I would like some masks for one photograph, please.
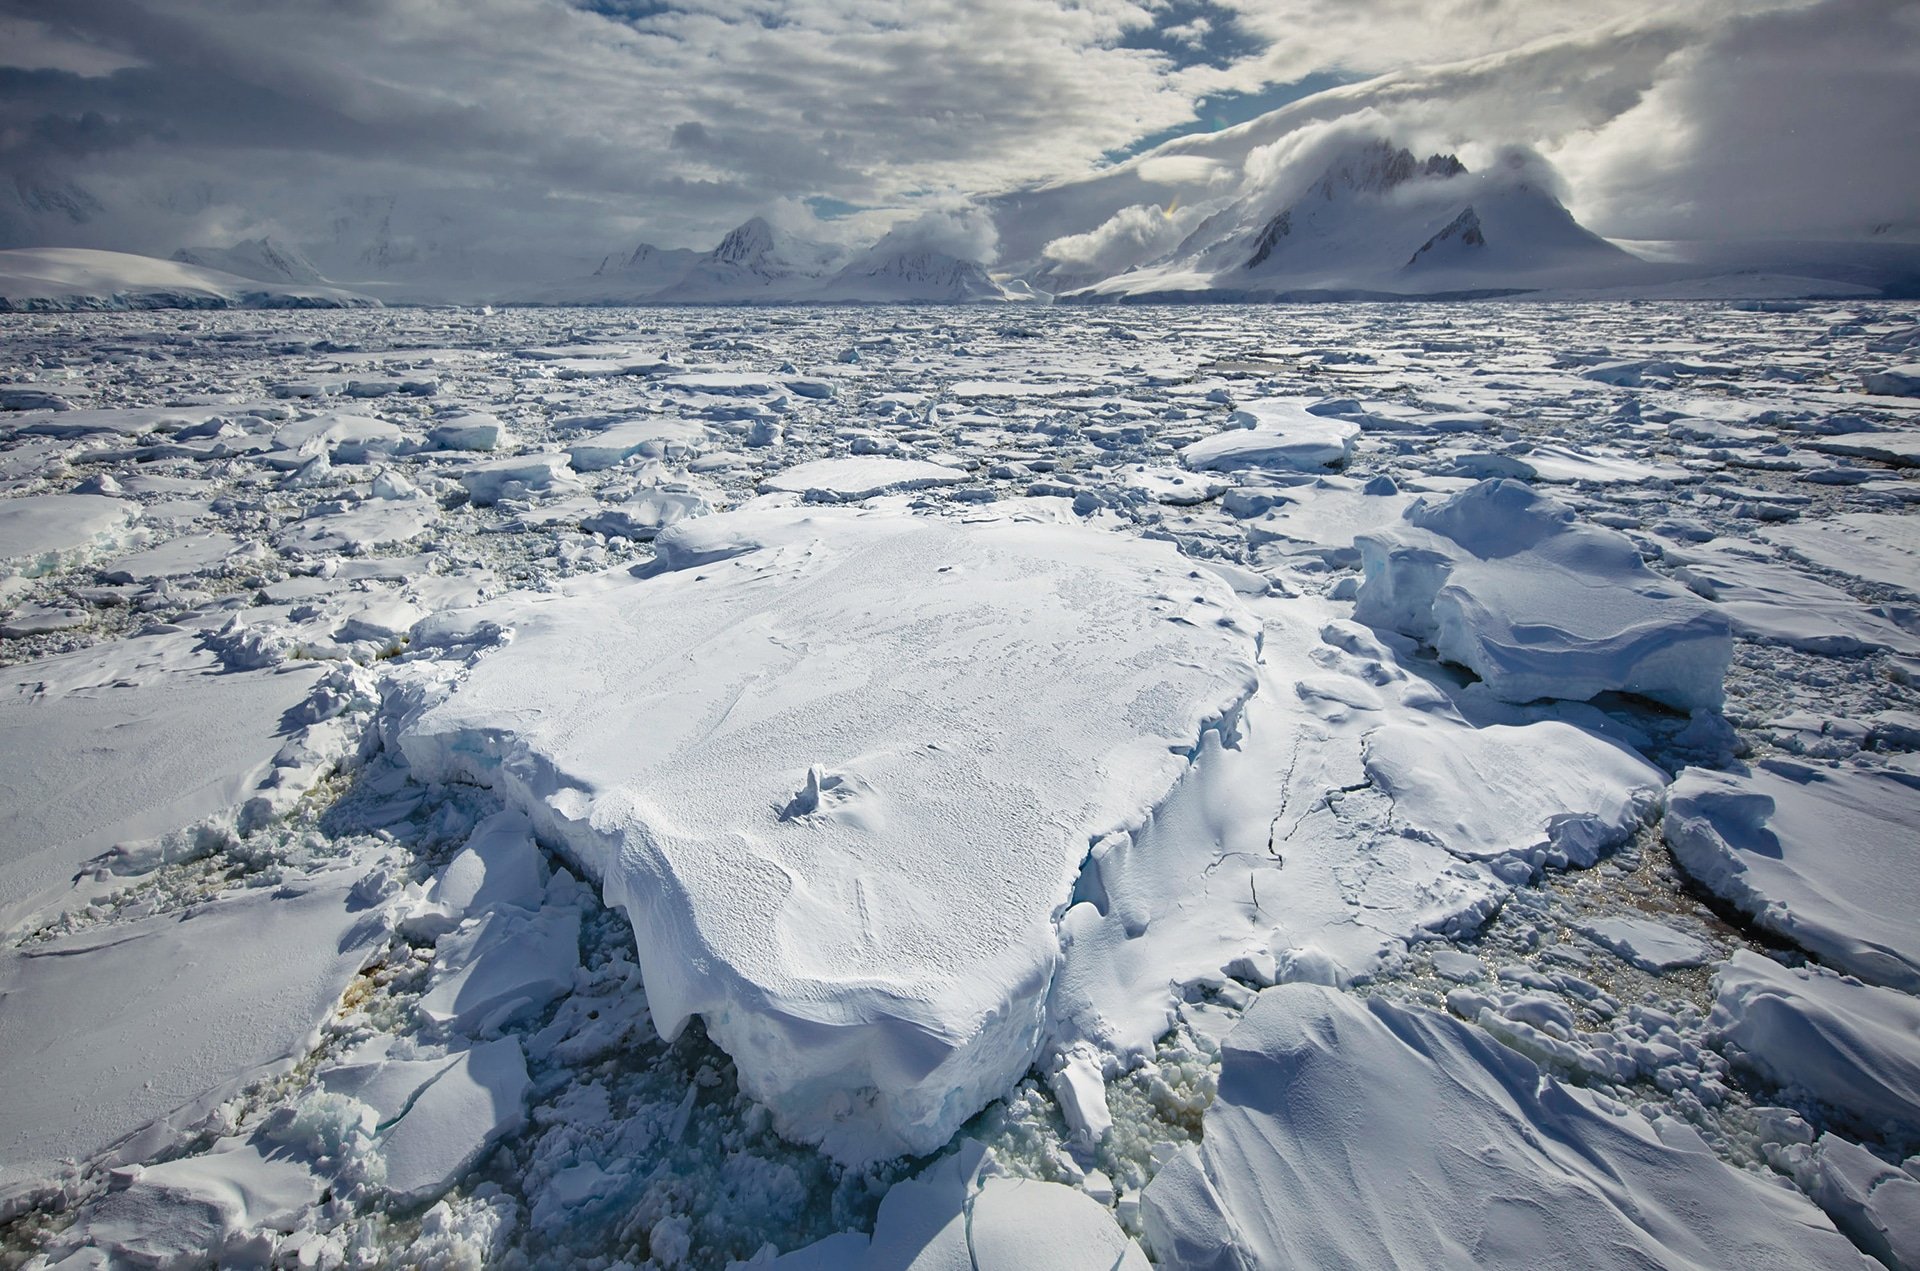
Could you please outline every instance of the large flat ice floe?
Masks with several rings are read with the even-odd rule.
[[[1302,983],[1264,991],[1225,1042],[1219,1097],[1206,1114],[1204,1139],[1166,1165],[1145,1191],[1146,1238],[1159,1263],[1189,1268],[1316,1267],[1657,1267],[1736,1266],[1753,1268],[1872,1267],[1807,1199],[1719,1161],[1691,1128],[1671,1119],[1652,1122],[1544,1076],[1532,1062],[1455,1018]]]
[[[1573,509],[1514,481],[1491,479],[1436,504],[1418,500],[1406,510],[1404,527],[1357,537],[1365,574],[1354,616],[1366,624],[1405,632],[1433,646],[1441,657],[1476,672],[1496,698],[1516,703],[1545,698],[1584,700],[1606,691],[1625,691],[1684,709],[1718,709],[1733,648],[1729,622],[1709,605],[1648,569],[1629,538],[1608,529],[1575,523]]]
[[[848,1160],[935,1148],[1027,1068],[1040,1042],[1044,1001],[1061,952],[1055,926],[1094,841],[1141,825],[1181,779],[1209,729],[1230,723],[1255,687],[1256,626],[1226,585],[1161,545],[1059,524],[770,509],[684,522],[661,534],[653,567],[604,575],[567,597],[509,602],[484,612],[510,639],[481,654],[448,699],[412,707],[393,727],[417,775],[478,780],[499,790],[591,873],[634,922],[649,1003],[662,1034],[675,1036],[695,1014],[736,1061],[744,1089],[776,1110],[786,1130]]]
[[[1920,824],[1920,786],[1911,775],[1893,770],[1825,768],[1775,758],[1746,776],[1692,769],[1683,772],[1671,788],[1663,832],[1676,860],[1703,886],[1752,917],[1756,923],[1855,976],[1910,992],[1920,992],[1920,933],[1913,918],[1920,909],[1920,846],[1913,827]]]

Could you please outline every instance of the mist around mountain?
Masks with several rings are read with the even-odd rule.
[[[600,306],[1042,302],[1098,303],[1241,302],[1464,297],[1495,295],[1696,297],[1902,296],[1920,293],[1920,224],[1888,224],[1860,241],[1614,243],[1578,223],[1553,166],[1531,149],[1483,144],[1421,154],[1395,137],[1388,121],[1370,112],[1328,124],[1298,122],[1290,106],[1219,133],[1182,137],[1090,176],[991,195],[896,225],[872,245],[816,241],[790,216],[752,216],[707,250],[642,243],[607,249],[556,240],[506,246],[473,242],[455,211],[380,194],[347,200],[311,239],[269,233],[176,247],[170,260],[278,287],[328,286],[393,302]],[[0,242],[75,242],[128,218],[107,196],[72,183],[18,181],[0,193]]]

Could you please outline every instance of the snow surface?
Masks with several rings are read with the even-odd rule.
[[[1886,769],[1837,770],[1774,758],[1747,775],[1691,769],[1679,775],[1670,792],[1663,833],[1681,867],[1710,891],[1750,916],[1756,923],[1852,975],[1910,992],[1920,992],[1920,935],[1913,918],[1920,909],[1920,843],[1913,831],[1920,823],[1920,780],[1910,773]]]
[[[1147,1244],[1164,1265],[1231,1268],[1278,1266],[1675,1267],[1721,1265],[1786,1268],[1871,1266],[1809,1202],[1759,1178],[1722,1165],[1690,1128],[1676,1121],[1650,1122],[1544,1076],[1534,1064],[1457,1019],[1295,983],[1263,992],[1226,1041],[1220,1090],[1198,1149],[1186,1148],[1148,1187],[1145,1198]]]
[[[399,746],[422,779],[461,777],[493,786],[521,807],[633,917],[655,1021],[670,1038],[696,1013],[739,1066],[743,1084],[791,1129],[848,1160],[932,1149],[1029,1065],[1039,1044],[1040,1008],[1059,953],[1053,927],[1091,842],[1142,823],[1177,781],[1207,730],[1229,720],[1253,689],[1254,628],[1227,586],[1183,567],[1176,554],[1116,535],[1008,520],[956,523],[889,515],[766,511],[686,521],[662,534],[651,578],[616,573],[575,597],[487,611],[512,642],[482,656],[449,699],[394,722]]]
[[[1912,315],[1858,300],[1755,307],[1600,302],[1260,308],[878,307],[774,314],[720,310],[6,314],[0,327],[0,506],[61,544],[14,560],[0,586],[1,971],[18,990],[0,1016],[20,1135],[1,1150],[0,1261],[318,1265],[898,1265],[901,1255],[1135,1262],[1183,1171],[1229,1149],[1244,1097],[1228,1035],[1275,983],[1400,1025],[1350,1029],[1322,1107],[1357,1125],[1368,1070],[1451,1111],[1333,1140],[1276,1120],[1330,1199],[1250,1219],[1224,1189],[1206,1239],[1311,1215],[1326,1240],[1414,1247],[1471,1221],[1485,1185],[1431,1220],[1403,1207],[1406,1160],[1477,1170],[1446,1147],[1461,1118],[1527,1166],[1544,1251],[1591,1219],[1661,1258],[1722,1266],[1747,1228],[1831,1243],[1811,1202],[1862,1252],[1896,1260],[1915,1240],[1911,918],[1900,871],[1920,753],[1911,400],[1861,392],[1860,373],[1907,357]],[[1435,580],[1418,622],[1370,618],[1369,542],[1420,539],[1502,655],[1472,666],[1439,646]],[[1260,432],[1235,411],[1328,430],[1342,467],[1188,467],[1183,449]],[[1693,647],[1666,703],[1639,695],[1620,650],[1692,630],[1675,612],[1727,630]],[[845,265],[773,244],[797,291]],[[889,1159],[915,1109],[931,1156]],[[1331,1182],[1351,1159],[1377,1171],[1371,1194]],[[1710,866],[1675,863],[1684,816]],[[825,463],[886,480],[791,480]],[[414,735],[471,708],[486,727]],[[1692,1236],[1662,1225],[1702,1195]],[[954,474],[909,490],[899,464]]]

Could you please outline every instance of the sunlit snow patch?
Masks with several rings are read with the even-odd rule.
[[[1365,575],[1354,616],[1368,625],[1398,630],[1431,644],[1442,658],[1474,670],[1497,699],[1519,702],[1545,698],[1584,700],[1609,690],[1630,692],[1684,709],[1719,708],[1733,645],[1726,617],[1648,569],[1630,540],[1614,531],[1576,523],[1572,509],[1515,481],[1486,480],[1438,504],[1420,500],[1406,510],[1404,527],[1358,537]]]
[[[1715,1265],[1773,1268],[1862,1265],[1858,1253],[1803,1199],[1758,1177],[1722,1165],[1692,1129],[1672,1119],[1651,1122],[1542,1075],[1534,1064],[1456,1018],[1292,983],[1264,992],[1227,1040],[1219,1098],[1206,1115],[1205,1138],[1171,1161],[1145,1190],[1147,1242],[1162,1265],[1215,1268],[1287,1266],[1664,1267]]]
[[[484,616],[511,637],[479,658],[450,698],[395,720],[400,746],[420,776],[479,780],[499,790],[594,876],[633,920],[651,1010],[669,1038],[697,1013],[738,1064],[743,1088],[775,1109],[787,1130],[849,1160],[935,1148],[1029,1066],[1040,1040],[1043,1002],[1060,953],[1054,925],[1093,841],[1142,823],[1179,780],[1208,729],[1229,723],[1255,686],[1256,626],[1217,577],[1192,571],[1167,547],[1062,525],[773,510],[686,521],[662,533],[651,569],[605,575],[570,597],[506,602]]]

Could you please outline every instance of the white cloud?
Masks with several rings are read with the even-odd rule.
[[[962,197],[1083,174],[1133,139],[1192,120],[1195,97],[1333,70],[1375,77],[1293,104],[1256,139],[1207,134],[1136,165],[1113,199],[1055,199],[1064,223],[1004,246],[1011,257],[1081,233],[1159,195],[1215,199],[1252,148],[1310,144],[1283,134],[1370,111],[1399,143],[1489,163],[1502,145],[1530,146],[1560,166],[1575,210],[1610,233],[1792,232],[1853,221],[1913,220],[1916,5],[1898,0],[1595,0],[1575,6],[1526,0],[1214,0],[1210,10],[1146,0],[696,0],[630,6],[630,21],[553,0],[363,0],[331,5],[230,0],[92,0],[51,10],[40,0],[0,0],[0,36],[20,34],[0,61],[0,237],[27,231],[148,251],[268,228],[309,243],[370,219],[365,198],[394,196],[388,227],[412,252],[516,251],[531,243],[596,254],[638,240],[707,247],[729,226],[785,200],[823,199],[866,210],[830,223],[814,237],[869,233]],[[1163,47],[1232,31],[1265,48],[1232,64],[1179,66],[1171,53],[1127,45],[1157,22]],[[9,186],[45,193],[75,183],[108,207],[82,224],[4,206]]]

